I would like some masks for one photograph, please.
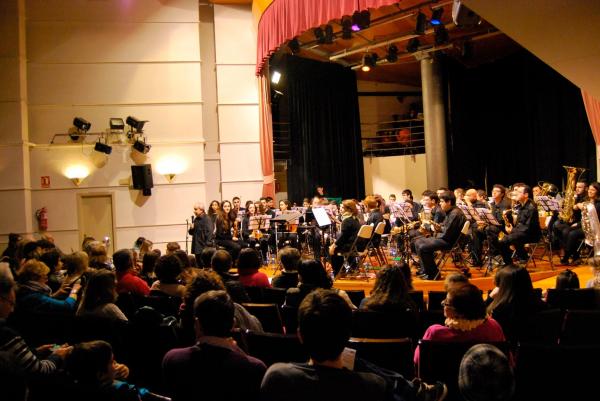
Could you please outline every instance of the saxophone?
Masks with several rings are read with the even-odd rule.
[[[575,203],[575,189],[578,177],[587,169],[579,167],[563,166],[567,171],[567,183],[564,194],[564,200],[562,206],[562,210],[559,214],[559,218],[566,223],[573,223],[573,207]]]

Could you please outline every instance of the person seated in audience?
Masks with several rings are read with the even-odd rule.
[[[477,344],[470,348],[463,357],[459,369],[459,374],[458,385],[460,393],[464,400],[475,401],[507,401],[512,400],[516,389],[514,373],[509,358],[501,351],[496,347],[490,344]]]
[[[213,256],[217,250],[216,248],[212,247],[207,247],[202,250],[202,251],[200,255],[200,262],[203,264],[199,267],[207,269],[211,268],[211,261]]]
[[[219,291],[209,291],[197,297],[194,303],[194,324],[197,342],[191,347],[173,349],[166,354],[163,360],[163,374],[168,394],[175,401],[213,400],[250,401],[259,399],[260,384],[266,369],[263,362],[244,353],[230,336],[234,323],[234,303],[225,290]]]
[[[108,270],[102,269],[91,274],[83,294],[82,300],[77,311],[77,315],[90,315],[102,318],[108,318],[118,320],[127,321],[128,319],[115,303],[117,297],[116,288],[116,277],[114,272]]]
[[[95,269],[102,269],[113,270],[114,266],[113,266],[107,253],[107,249],[105,244],[100,242],[95,242],[90,245],[88,256],[89,254],[89,267]]]
[[[238,275],[229,273],[233,263],[231,255],[225,250],[217,250],[212,257],[211,262],[212,269],[220,276],[229,294],[235,302],[239,303],[250,302],[250,299],[239,279]]]
[[[167,400],[167,398],[154,394],[145,388],[140,388],[118,379],[126,378],[129,372],[127,367],[118,363],[114,359],[112,348],[108,342],[97,340],[76,344],[65,359],[65,369],[75,385],[64,396],[66,401],[86,400],[97,401],[154,401]]]
[[[0,272],[0,350],[10,356],[17,369],[18,375],[23,375],[27,378],[39,375],[47,375],[57,370],[61,365],[70,348],[66,345],[53,348],[52,344],[38,347],[35,352],[30,349],[20,335],[7,326],[6,320],[14,310],[17,299],[15,289],[16,285],[12,278],[5,272]],[[2,397],[8,396],[2,386]],[[47,354],[46,358],[41,358],[36,355]]]
[[[151,252],[145,253],[142,263],[142,269],[140,273],[140,276],[150,287],[157,279],[155,272],[156,263],[161,256],[160,251],[155,249]]]
[[[65,256],[63,259],[64,267],[66,271],[62,286],[71,287],[76,283],[78,283],[85,287],[89,275],[88,270],[89,257],[86,252],[78,251]],[[69,293],[65,293],[58,298],[65,299]]]
[[[192,280],[198,269],[192,266],[191,260],[186,252],[182,250],[178,250],[173,253],[174,256],[178,258],[181,264],[182,270],[179,278],[184,286],[188,282]]]
[[[213,271],[207,270],[201,270],[187,286],[180,310],[179,319],[179,326],[180,332],[179,337],[182,344],[189,345],[193,344],[195,340],[193,306],[196,299],[201,295],[212,290],[217,291],[226,290],[225,286],[220,276]],[[252,315],[238,303],[234,303],[234,328],[238,328],[244,331],[249,330],[256,332],[263,332],[262,326],[256,317]]]
[[[469,278],[462,273],[458,272],[457,272],[449,274],[445,279],[444,282],[444,291],[448,292],[450,289],[464,284],[468,284],[469,282]]]
[[[259,271],[261,264],[260,256],[258,252],[251,248],[244,248],[240,253],[237,265],[238,266],[239,280],[242,285],[246,287],[271,287],[268,277],[265,273]]]
[[[586,288],[600,288],[600,259],[595,257],[593,257],[591,263],[593,276],[588,281],[586,284]]]
[[[502,327],[507,339],[515,344],[518,339],[519,331],[528,325],[531,317],[541,311],[547,308],[547,304],[544,303],[534,291],[530,275],[525,268],[512,265],[508,265],[499,270],[495,275],[495,279],[496,288],[493,289],[488,298],[489,303],[488,312]]]
[[[47,283],[50,270],[44,263],[37,260],[29,260],[22,266],[18,272],[17,278],[19,285],[17,295],[17,312],[26,314],[31,313],[65,313],[74,312],[78,297],[78,293],[81,287],[80,283],[74,283],[68,292],[67,298],[63,300],[57,299],[51,297],[51,290]]]
[[[482,341],[497,342],[506,341],[502,328],[498,322],[487,315],[485,304],[480,290],[474,285],[469,283],[450,288],[444,301],[442,301],[444,315],[446,319],[444,325],[434,324],[427,329],[422,338],[428,340],[455,342],[469,342]],[[415,366],[418,366],[420,350],[417,345],[414,355]]]
[[[53,295],[57,293],[61,288],[62,283],[64,278],[61,272],[63,264],[60,253],[55,249],[48,251],[41,255],[39,260],[45,264],[50,269],[50,273],[48,275],[48,285],[51,289]]]
[[[289,288],[286,293],[285,306],[298,307],[304,298],[311,292],[319,288],[326,289],[332,289],[332,283],[331,279],[327,274],[321,262],[313,259],[314,260],[306,260],[301,263],[298,270],[299,278],[299,283],[297,287]],[[357,309],[350,299],[347,293],[342,290],[334,289],[348,304],[353,309]]]
[[[182,265],[179,258],[172,254],[170,255],[166,255],[159,258],[155,268],[155,272],[158,280],[154,282],[150,290],[150,295],[159,295],[183,298],[185,291],[185,286],[180,283],[178,279],[179,276],[182,272]]]
[[[131,293],[140,296],[144,296],[149,295],[150,289],[147,283],[134,273],[134,265],[135,261],[131,250],[127,249],[123,249],[116,251],[113,255],[113,260],[117,277],[117,293]]]
[[[396,266],[387,266],[382,269],[378,276],[370,296],[365,298],[361,301],[360,308],[366,310],[394,314],[406,312],[412,312],[417,320],[418,315],[418,308],[409,295],[409,290],[400,267]]]
[[[169,255],[181,249],[181,248],[178,242],[168,242],[166,246],[166,255]]]
[[[281,274],[273,278],[271,283],[273,287],[286,289],[298,286],[298,269],[301,259],[300,253],[296,248],[290,247],[285,247],[279,251],[278,257],[280,265],[282,268]]]
[[[562,271],[556,276],[555,289],[559,290],[568,289],[580,289],[580,284],[579,279],[577,273],[569,269],[567,269]],[[548,290],[544,289],[542,293],[542,299],[547,300]]]
[[[310,357],[309,363],[276,363],[267,370],[261,385],[261,400],[268,401],[343,400],[350,401],[367,400],[374,401],[391,399],[392,393],[403,395],[402,399],[411,400],[443,400],[448,391],[443,383],[428,385],[418,380],[410,382],[399,376],[395,388],[387,384],[386,380],[377,374],[353,371],[344,358],[344,349],[351,335],[352,319],[352,311],[345,300],[332,290],[318,289],[306,296],[299,307],[298,320],[298,336]]]

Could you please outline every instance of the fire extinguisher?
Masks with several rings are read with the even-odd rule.
[[[48,227],[47,207],[43,207],[40,209],[36,210],[36,216],[38,223],[38,227],[39,231],[47,231]]]

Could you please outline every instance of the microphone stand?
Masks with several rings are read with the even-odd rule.
[[[189,231],[189,222],[187,218],[186,220],[186,235],[185,242],[186,250],[186,254],[189,254],[188,249]],[[192,221],[193,223],[193,220]]]

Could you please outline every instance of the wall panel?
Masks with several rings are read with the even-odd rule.
[[[414,159],[410,156],[403,156],[364,158],[363,162],[365,171],[365,190],[367,194],[381,194],[386,200],[390,193],[395,193],[399,199],[402,190],[407,189],[411,189],[416,200],[420,199],[420,195],[427,187],[427,177],[425,159],[425,154],[418,154]]]
[[[0,82],[3,82],[0,86],[0,102],[13,101],[20,101],[19,82],[20,84],[19,63],[19,59],[15,57],[9,57],[7,58],[0,58]]]
[[[254,64],[256,61],[256,43],[257,39],[256,35],[251,11],[249,7],[245,6],[225,6],[215,5],[214,9],[215,21],[215,34],[216,60],[217,64]]]
[[[0,102],[0,143],[19,143],[22,139],[21,102],[16,101],[10,102]]]
[[[222,182],[229,182],[255,180],[262,180],[259,144],[249,143],[240,144],[220,144],[221,154],[221,174]]]
[[[255,67],[253,63],[252,65],[217,65],[217,71],[218,105],[227,104],[258,104],[258,91],[257,80],[255,76]]]
[[[223,182],[222,187],[223,194],[222,199],[226,199],[231,200],[235,196],[241,197],[242,204],[249,200],[258,200],[262,195],[262,180],[258,181],[248,182]]]
[[[32,218],[27,216],[33,216],[33,211],[29,207],[29,191],[25,190],[12,190],[10,191],[0,191],[0,196],[2,200],[3,207],[0,208],[0,233],[7,234],[11,232],[22,233],[26,233],[28,230],[28,219],[30,223]]]
[[[222,105],[218,107],[219,115],[219,122],[220,142],[259,142],[259,110],[258,105]]]

